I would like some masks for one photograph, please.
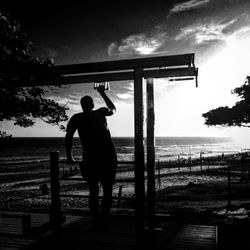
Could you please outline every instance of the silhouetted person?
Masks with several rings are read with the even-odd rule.
[[[85,170],[83,172],[89,186],[89,206],[95,229],[105,229],[106,225],[106,220],[110,211],[112,203],[112,190],[115,178],[117,163],[117,158],[115,150],[107,124],[106,117],[114,114],[116,110],[115,106],[107,96],[104,91],[104,87],[100,85],[97,90],[104,100],[107,106],[94,110],[94,104],[93,99],[89,96],[82,97],[81,104],[83,112],[79,113],[73,115],[68,123],[66,133],[65,142],[66,146],[67,162],[74,162],[74,159],[72,155],[72,141],[75,131],[78,130],[78,132],[82,146],[83,152],[83,158],[82,165]],[[99,183],[101,183],[103,188],[103,198],[101,204],[101,208],[99,211]]]

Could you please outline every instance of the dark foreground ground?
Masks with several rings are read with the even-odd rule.
[[[203,162],[202,165],[193,165],[191,168],[186,165],[176,165],[176,163],[166,164],[162,164],[160,170],[156,169],[156,214],[166,214],[169,221],[174,222],[193,223],[200,224],[213,225],[224,224],[228,225],[248,222],[250,211],[250,181],[248,177],[248,164],[243,164],[240,160],[228,161],[220,159],[210,159],[209,162]],[[32,165],[3,166],[0,170],[1,179],[0,184],[0,211],[11,211],[43,213],[48,213],[50,204],[49,186],[49,172],[48,163],[39,162],[36,166]],[[88,208],[88,192],[86,183],[82,180],[78,173],[70,177],[69,170],[64,165],[61,170],[70,180],[61,180],[61,198],[63,211],[78,215],[84,209]],[[118,196],[119,189],[122,185],[122,198],[119,204],[119,208],[129,213],[134,210],[134,190],[133,169],[128,169],[125,171],[119,171],[117,177],[117,181],[114,187],[114,197]],[[46,183],[48,187],[48,193],[43,193],[41,186]],[[117,209],[118,203],[116,198],[113,205]],[[230,172],[227,170],[230,166]]]

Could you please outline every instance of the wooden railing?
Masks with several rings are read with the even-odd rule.
[[[50,220],[52,231],[56,232],[60,231],[63,221],[64,223],[64,218],[62,215],[61,197],[68,197],[87,198],[90,196],[86,195],[74,195],[60,194],[60,181],[61,179],[66,180],[70,180],[70,178],[61,178],[60,175],[60,168],[59,164],[62,163],[66,163],[65,160],[60,161],[59,158],[59,152],[57,151],[55,152],[50,152],[50,174],[51,196],[50,218]],[[132,199],[130,198],[122,197],[122,191],[123,185],[119,186],[118,196],[114,196],[113,199],[118,201],[117,202],[117,207],[119,207],[122,199],[124,200],[128,199]],[[121,165],[125,164],[128,165],[132,165],[136,163],[133,161],[119,161],[118,164]],[[73,178],[75,179],[74,180],[84,181],[82,177],[78,179]],[[74,164],[78,164],[81,162],[76,160]]]

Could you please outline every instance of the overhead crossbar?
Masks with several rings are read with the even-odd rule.
[[[197,77],[198,71],[194,64],[194,53],[189,54],[168,56],[152,57],[121,60],[101,62],[86,63],[80,64],[53,66],[42,78],[40,73],[36,78],[36,72],[24,78],[19,78],[9,81],[0,81],[0,87],[30,86],[57,85],[68,84],[87,83],[94,82],[113,81],[134,80],[134,70],[138,68],[142,69],[142,77],[146,79],[151,78],[186,77]]]
[[[49,85],[61,85],[66,84],[68,85],[73,84],[88,83],[93,82],[116,81],[120,81],[133,80],[134,75],[134,71],[127,71],[125,72],[113,72],[93,74],[66,75],[62,75],[55,78],[44,80],[40,79],[27,81],[28,80],[16,80],[0,83],[0,87],[23,86],[35,86],[40,85],[38,86]],[[190,67],[192,68],[179,68],[159,70],[142,70],[142,76],[144,79],[151,78],[159,78],[180,77],[184,76],[189,77],[196,77],[198,73],[196,68]]]
[[[61,74],[68,74],[85,73],[98,72],[126,70],[130,69],[139,68],[147,69],[151,68],[160,67],[167,67],[186,66],[191,67],[194,63],[194,53],[189,54],[175,55],[167,56],[151,57],[122,60],[109,61],[101,62],[96,62],[79,64],[69,65],[55,66],[55,72]]]

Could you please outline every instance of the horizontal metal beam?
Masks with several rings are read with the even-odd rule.
[[[139,67],[143,69],[150,68],[159,67],[190,66],[194,65],[194,52],[189,54],[175,55],[168,56],[148,57],[144,58],[140,58],[121,60],[110,61],[98,62],[87,63],[67,65],[62,65],[53,67],[53,71],[57,74],[69,74],[82,73],[101,72],[117,70],[124,70],[137,68]]]
[[[132,71],[114,72],[94,74],[90,74],[68,75],[63,75],[59,77],[53,79],[41,80],[35,80],[31,81],[27,80],[18,80],[6,82],[0,82],[0,87],[13,87],[36,86],[55,85],[74,84],[87,83],[96,82],[113,81],[117,81],[134,80],[134,74],[133,69]],[[197,69],[193,67],[187,67],[185,68],[178,68],[154,70],[143,70],[142,77],[146,79],[149,78],[159,78],[178,77],[193,76],[197,76]]]
[[[181,77],[179,78],[172,78],[168,80],[170,81],[181,81],[194,80],[194,77]]]
[[[187,68],[175,68],[171,69],[149,70],[144,70],[143,73],[143,78],[147,79],[148,78],[161,78],[176,77],[193,76],[197,76],[197,68],[193,67],[189,67]]]

